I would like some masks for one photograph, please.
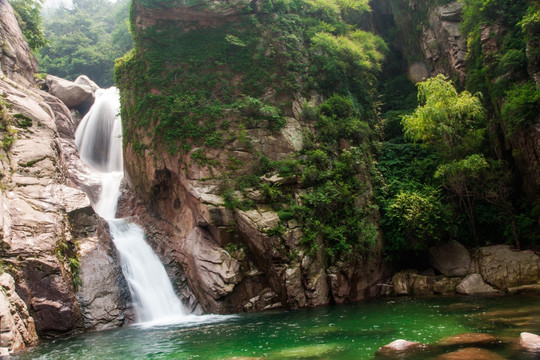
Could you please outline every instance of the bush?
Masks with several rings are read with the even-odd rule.
[[[540,112],[540,92],[532,82],[528,82],[521,85],[518,85],[506,93],[506,99],[502,108],[502,118],[507,125],[508,132],[510,135],[520,128],[532,124],[533,122]]]

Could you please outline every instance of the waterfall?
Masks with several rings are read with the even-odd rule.
[[[138,322],[164,323],[179,322],[186,317],[186,312],[174,291],[162,263],[146,242],[144,232],[138,225],[116,218],[117,201],[120,195],[120,186],[123,176],[122,133],[121,120],[119,115],[119,96],[118,91],[115,87],[104,90],[97,90],[95,103],[79,125],[76,132],[76,143],[82,160],[92,167],[101,178],[102,187],[99,201],[93,205],[95,212],[108,222],[113,241],[119,253],[122,270],[127,281],[132,297]]]

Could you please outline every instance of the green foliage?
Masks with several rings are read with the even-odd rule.
[[[42,8],[43,0],[10,0],[9,2],[13,8],[23,34],[31,49],[35,51],[42,47],[46,46],[48,42],[45,36],[42,23],[42,18],[40,13]]]
[[[57,243],[55,251],[57,257],[60,262],[67,265],[72,276],[73,285],[76,292],[78,288],[82,283],[79,272],[80,264],[77,251],[78,244],[76,243],[67,242],[65,238],[60,238]]]
[[[404,116],[402,121],[406,136],[415,141],[422,141],[430,144],[437,148],[442,155],[450,158],[454,158],[476,148],[482,140],[482,132],[477,130],[479,126],[483,125],[484,115],[484,110],[479,98],[466,91],[458,94],[451,81],[446,80],[445,76],[439,75],[417,84],[418,88],[418,97],[420,105],[413,114]]]
[[[123,0],[114,3],[106,0],[74,0],[73,9],[59,8],[44,17],[44,30],[49,43],[37,53],[41,71],[72,80],[83,73],[88,76],[103,88],[113,85],[113,77],[114,59],[123,55],[132,48],[132,42],[127,23],[129,1]]]
[[[417,190],[403,191],[398,193],[388,204],[385,210],[387,215],[385,218],[386,224],[391,230],[387,237],[390,243],[387,249],[396,252],[411,249],[415,251],[423,251],[443,240],[447,239],[451,230],[450,217],[450,210],[449,206],[441,201],[441,196],[439,190],[427,187],[419,191]]]
[[[501,116],[507,125],[508,133],[511,135],[517,130],[533,123],[540,113],[540,91],[533,82],[528,82],[514,87],[506,93],[506,99],[502,108]]]

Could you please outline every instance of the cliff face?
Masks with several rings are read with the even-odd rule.
[[[472,92],[480,91],[483,95],[489,118],[492,146],[498,157],[511,162],[520,174],[522,189],[530,199],[537,202],[540,198],[540,123],[538,99],[530,101],[526,106],[531,109],[534,115],[529,115],[515,111],[505,116],[505,104],[509,104],[508,108],[516,106],[512,95],[524,94],[527,83],[534,84],[539,88],[538,73],[539,24],[533,20],[527,20],[527,5],[531,14],[538,10],[531,4],[521,1],[505,5],[507,10],[496,7],[503,5],[492,4],[483,10],[473,8],[472,2],[465,2],[471,11],[476,11],[475,15],[464,25],[463,12],[463,2],[453,1],[429,2],[421,0],[406,1],[390,0],[395,22],[398,26],[401,48],[410,66],[410,77],[415,81],[440,73],[444,74]],[[525,123],[514,130],[515,123]],[[497,11],[505,16],[493,16]],[[510,56],[521,60],[509,61]],[[470,25],[471,20],[476,26]]]
[[[278,9],[265,2],[201,2],[189,5],[184,3],[133,1],[132,16],[136,50],[117,64],[117,82],[121,90],[122,114],[125,130],[125,158],[130,186],[143,200],[124,198],[120,205],[122,215],[131,215],[146,228],[149,240],[169,269],[178,286],[187,284],[183,294],[193,310],[220,313],[259,310],[279,306],[294,308],[355,301],[378,293],[377,281],[388,275],[381,256],[381,239],[376,229],[377,211],[371,207],[370,154],[363,141],[369,137],[370,98],[361,96],[360,82],[368,89],[372,79],[363,68],[359,70],[350,89],[351,97],[364,102],[365,108],[357,130],[351,138],[337,129],[338,115],[330,114],[322,120],[310,116],[335,89],[327,90],[343,78],[331,79],[312,69],[314,61],[329,61],[324,47],[307,49],[309,41],[321,28],[307,32],[300,14],[289,8]],[[353,245],[344,238],[330,238],[323,232],[340,221],[340,232],[355,232]],[[320,34],[319,44],[365,36],[370,41],[376,41],[371,34],[356,32],[340,39]],[[342,116],[352,122],[352,100],[336,97],[343,105]],[[344,218],[330,221],[346,208],[355,222],[348,227]],[[327,131],[328,144],[317,139],[320,129]],[[349,192],[346,202],[340,203],[339,191]],[[303,170],[311,170],[312,178],[303,177]],[[318,159],[318,165],[309,166],[311,159]],[[307,224],[309,218],[320,222]]]
[[[0,46],[0,70],[10,78],[19,83],[26,85],[35,83],[34,79],[34,75],[37,71],[38,67],[37,61],[34,56],[29,56],[32,52],[24,38],[14,15],[11,7],[6,0],[0,1],[0,11],[3,15],[0,24],[0,37],[1,41]]]
[[[0,236],[2,271],[0,285],[3,289],[0,310],[2,317],[2,345],[13,351],[35,342],[38,335],[45,337],[64,335],[76,331],[97,329],[121,325],[125,319],[123,312],[127,306],[122,290],[121,280],[112,284],[105,282],[96,289],[96,277],[117,279],[121,275],[105,224],[97,218],[83,189],[91,193],[96,190],[86,165],[79,159],[74,142],[74,126],[69,109],[57,98],[37,88],[34,84],[35,61],[18,27],[11,7],[4,1],[0,1],[0,41],[3,45],[0,78],[0,133],[1,141],[0,172]],[[100,261],[106,264],[91,271],[95,251],[101,251]]]

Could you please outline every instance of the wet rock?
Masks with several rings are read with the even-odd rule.
[[[468,272],[471,266],[471,257],[467,249],[457,241],[454,240],[447,243],[436,246],[429,249],[430,261],[431,265],[444,275],[448,277],[461,277],[467,275]]]
[[[409,341],[402,339],[398,339],[382,347],[377,350],[376,355],[381,356],[394,358],[404,356],[404,354],[416,352],[425,348],[427,346],[421,343]]]
[[[462,333],[464,334],[459,334],[444,338],[438,341],[437,344],[446,346],[463,345],[470,345],[475,344],[477,345],[494,343],[498,340],[496,337],[490,334],[482,333]]]
[[[285,271],[286,284],[288,301],[289,304],[296,308],[299,307],[306,307],[307,301],[302,282],[302,273],[299,265],[288,268]]]
[[[489,285],[485,283],[481,275],[476,273],[468,276],[462,280],[456,288],[456,291],[461,294],[468,295],[482,295],[495,294],[500,293],[496,289]]]
[[[519,251],[513,250],[507,245],[497,245],[495,246],[483,247],[479,249],[476,255],[478,262],[480,274],[487,283],[503,290],[512,287],[538,283],[540,280],[540,257],[529,251]]]
[[[520,335],[519,342],[521,347],[528,351],[533,352],[540,353],[540,336],[538,335],[527,332],[522,332]]]
[[[132,312],[129,306],[131,300],[128,286],[121,269],[117,252],[107,231],[104,222],[92,213],[81,212],[77,213],[71,213],[70,218],[73,225],[72,231],[79,244],[79,272],[80,284],[77,292],[77,296],[84,322],[85,331],[93,331],[102,330],[124,326],[131,320]]]
[[[47,75],[46,82],[47,87],[50,94],[58,98],[69,108],[75,108],[84,113],[91,107],[95,99],[94,92],[90,86],[79,84],[51,75]]]
[[[491,351],[485,349],[477,348],[465,348],[457,351],[440,355],[435,359],[440,360],[504,360],[505,358]]]

